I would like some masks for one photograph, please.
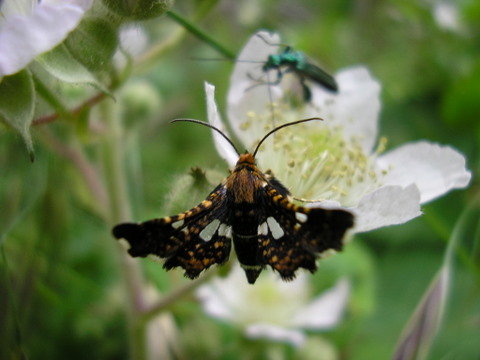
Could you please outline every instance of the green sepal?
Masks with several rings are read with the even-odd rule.
[[[33,118],[35,103],[35,95],[34,84],[31,73],[25,69],[13,75],[5,77],[0,81],[0,114],[3,121],[18,132],[22,137],[25,143],[27,151],[32,162],[34,161],[34,151],[33,144],[30,132],[30,128]]]
[[[65,45],[61,44],[52,50],[38,57],[37,60],[50,75],[63,82],[74,84],[87,84],[93,86],[113,98],[113,96],[97,79],[90,71],[74,58]]]

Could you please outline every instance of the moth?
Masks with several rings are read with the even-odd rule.
[[[180,214],[138,223],[121,223],[113,228],[113,236],[118,239],[126,239],[130,247],[128,251],[131,256],[136,257],[152,256],[165,259],[163,267],[167,270],[178,267],[185,269],[185,276],[191,279],[197,278],[201,272],[215,264],[222,265],[228,260],[233,245],[236,255],[249,283],[254,284],[261,272],[268,266],[279,273],[282,279],[288,281],[294,279],[298,269],[303,268],[313,273],[317,270],[316,259],[323,253],[332,249],[338,251],[342,249],[344,234],[354,225],[354,217],[351,212],[339,209],[310,208],[298,206],[292,202],[289,190],[278,181],[270,172],[261,172],[256,165],[255,156],[262,143],[273,133],[285,127],[321,118],[310,118],[284,124],[275,128],[266,134],[258,143],[253,153],[246,152],[241,155],[232,142],[222,131],[210,124],[195,119],[176,119],[171,122],[186,121],[204,125],[221,134],[235,149],[239,157],[238,161],[228,177],[224,180],[198,205]]]

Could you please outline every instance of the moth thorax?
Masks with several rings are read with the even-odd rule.
[[[255,203],[255,195],[257,191],[263,184],[263,179],[262,175],[255,166],[253,155],[248,153],[240,156],[239,160],[236,165],[234,170],[227,180],[226,186],[229,193],[233,198],[233,203]]]

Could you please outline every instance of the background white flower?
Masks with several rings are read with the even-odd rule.
[[[434,19],[439,27],[443,28],[443,29],[459,33],[460,34],[464,33],[463,25],[460,18],[458,6],[455,2],[437,1],[432,4],[432,10]]]
[[[259,277],[255,286],[250,285],[245,281],[243,271],[239,265],[235,266],[226,278],[216,278],[209,283],[200,287],[197,292],[205,310],[211,316],[228,321],[243,329],[247,337],[254,338],[266,338],[274,341],[287,342],[297,346],[302,345],[307,338],[302,330],[325,330],[334,327],[340,320],[345,309],[349,293],[349,282],[345,279],[339,280],[335,286],[316,297],[312,299],[312,295],[308,275],[301,272],[293,282],[283,282],[279,276],[272,272],[266,272]]]
[[[138,24],[127,24],[121,28],[120,34],[120,38],[121,48],[116,51],[114,58],[115,63],[118,68],[124,67],[127,62],[127,54],[133,58],[141,54],[147,48],[149,41],[148,36],[144,28]]]
[[[312,101],[301,108],[293,108],[282,101],[284,82],[276,86],[270,86],[270,94],[275,103],[273,112],[267,85],[252,87],[261,74],[261,66],[254,61],[237,63],[233,72],[227,100],[229,124],[248,150],[252,150],[256,143],[273,125],[310,117],[321,117],[323,121],[283,129],[263,145],[257,156],[259,167],[264,170],[271,169],[283,184],[289,188],[294,196],[318,201],[315,206],[341,206],[356,212],[355,232],[362,232],[385,226],[403,223],[421,214],[420,205],[444,194],[452,189],[467,187],[472,174],[466,169],[465,158],[453,148],[424,141],[407,144],[384,154],[385,139],[378,140],[378,120],[380,109],[380,86],[364,67],[349,68],[339,72],[335,77],[339,87],[339,94],[334,94],[314,84],[309,84],[312,91]],[[261,32],[261,36],[254,35],[240,54],[239,59],[267,60],[267,55],[279,50],[270,44],[280,44],[279,36]],[[215,125],[221,127],[221,120],[215,105],[213,86],[206,84],[209,121]],[[236,155],[227,143],[215,135],[215,142],[218,150],[231,166],[235,164]]]
[[[1,4],[0,29],[0,77],[14,74],[26,66],[37,56],[53,48],[65,39],[69,33],[75,28],[91,5],[93,0],[67,0],[63,1],[45,0],[41,2],[21,0],[6,0]]]

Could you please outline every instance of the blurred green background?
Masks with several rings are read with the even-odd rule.
[[[473,0],[442,2],[458,11],[458,28],[442,25],[434,14],[441,2],[404,0],[400,1],[248,1],[178,2],[173,9],[187,18],[202,14],[194,23],[234,53],[238,52],[251,35],[261,28],[280,33],[283,41],[303,51],[333,73],[345,67],[361,64],[366,65],[382,85],[382,107],[379,133],[388,138],[388,149],[419,139],[451,145],[465,155],[474,179],[467,190],[454,191],[423,207],[424,215],[408,223],[356,236],[351,250],[362,254],[372,287],[367,309],[357,313],[353,309],[338,328],[322,335],[337,346],[339,359],[385,359],[390,357],[402,330],[442,262],[448,242],[463,211],[479,198],[480,90],[480,2]],[[60,155],[52,134],[83,154],[101,174],[103,148],[101,132],[87,131],[80,121],[74,124],[60,121],[32,128],[36,151],[36,163],[30,164],[18,135],[4,130],[0,139],[0,246],[0,358],[62,359],[113,359],[128,358],[127,324],[124,310],[126,303],[116,245],[110,234],[111,225],[99,209],[70,158]],[[196,166],[226,174],[226,166],[215,152],[208,130],[192,126],[164,126],[175,117],[206,119],[204,81],[215,84],[218,103],[225,117],[225,97],[233,64],[228,61],[201,61],[197,58],[218,59],[222,57],[208,44],[187,33],[149,66],[135,69],[134,76],[116,93],[119,116],[126,122],[126,165],[132,175],[128,180],[134,220],[140,220],[167,215],[161,211],[178,178]],[[454,279],[444,321],[428,359],[478,359],[480,327],[478,231],[474,226],[462,228]],[[190,295],[171,308],[182,334],[185,358],[241,359],[250,355],[236,351],[247,346],[268,347],[255,341],[239,340],[239,331],[208,318]],[[146,30],[152,47],[168,38],[180,26],[166,16],[137,23]],[[175,285],[160,266],[142,261],[147,277],[165,291]],[[285,345],[285,358],[300,359],[309,357]],[[200,329],[208,334],[208,341],[196,345],[192,339]]]

